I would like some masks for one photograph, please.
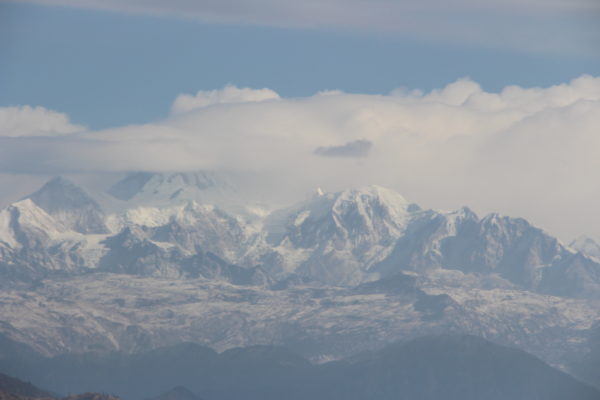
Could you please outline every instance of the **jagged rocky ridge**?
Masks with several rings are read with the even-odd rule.
[[[235,199],[235,191],[207,174],[136,174],[113,186],[113,199],[92,195],[63,178],[55,179],[29,197],[0,211],[1,333],[52,355],[65,351],[114,350],[134,352],[180,341],[195,341],[221,349],[250,344],[284,344],[314,360],[337,358],[404,338],[442,332],[458,332],[474,334],[521,347],[562,368],[586,354],[589,331],[600,316],[600,265],[597,259],[565,245],[524,220],[493,214],[480,218],[467,208],[452,212],[424,210],[390,190],[374,186],[333,193],[318,193],[298,205],[264,214]]]
[[[298,281],[348,287],[409,271],[425,275],[440,268],[497,280],[498,284],[539,293],[570,297],[600,297],[600,264],[597,259],[568,247],[523,219],[492,214],[481,218],[467,208],[452,212],[422,210],[393,191],[376,186],[318,195],[294,207],[273,212],[265,218],[252,221],[228,213],[216,205],[200,204],[193,200],[171,206],[160,207],[132,204],[122,212],[106,215],[95,200],[82,189],[62,178],[56,178],[26,199],[0,211],[0,260],[3,270],[13,276],[27,275],[42,276],[54,271],[74,273],[100,271],[173,278],[198,277],[232,279],[239,275],[257,275],[245,280],[252,284],[287,284]],[[171,183],[175,181],[198,190],[214,188],[216,184],[204,176],[194,179],[186,175],[176,175],[171,178],[145,178],[157,192],[156,181]],[[185,189],[169,186],[169,190],[180,192]]]

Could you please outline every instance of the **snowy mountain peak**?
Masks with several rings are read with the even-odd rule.
[[[83,189],[67,179],[59,176],[49,181],[37,191],[27,197],[29,199],[55,219],[70,229],[82,233],[107,233],[108,231],[104,222],[104,212],[96,201]]]
[[[25,199],[13,204],[0,212],[0,220],[3,221],[0,236],[2,241],[11,244],[14,248],[25,243],[30,244],[34,241],[40,242],[51,239],[63,237],[69,231],[65,226],[51,216],[44,210],[36,205],[31,199]]]
[[[379,227],[403,225],[406,218],[409,213],[410,204],[400,195],[392,190],[376,186],[368,186],[360,188],[354,188],[334,193],[326,193],[316,196],[305,202],[287,209],[276,212],[270,218],[269,226],[277,228],[273,225],[285,225],[298,227],[302,225],[326,224],[345,230],[360,231],[365,229],[371,231]]]
[[[374,185],[358,188],[345,190],[336,194],[335,199],[334,209],[343,209],[345,204],[354,203],[360,203],[365,204],[375,202],[389,209],[397,212],[404,213],[409,204],[402,196],[393,190]]]
[[[345,190],[334,195],[331,211],[336,218],[336,223],[343,225],[349,231],[358,231],[362,230],[375,231],[383,227],[391,234],[395,236],[406,221],[409,203],[400,195],[397,192],[377,186],[368,186],[363,188]]]
[[[468,219],[473,219],[478,220],[479,218],[475,212],[471,209],[468,207],[464,206],[455,212],[455,214],[463,218]],[[490,214],[488,215],[492,218],[500,218],[499,214]]]
[[[52,179],[42,186],[39,190],[28,196],[32,201],[47,212],[52,213],[59,211],[81,208],[91,205],[98,205],[84,190],[66,178],[58,176]]]
[[[20,224],[39,227],[45,231],[65,231],[64,227],[57,223],[49,214],[30,199],[24,199],[11,205],[6,209],[18,218]]]
[[[573,249],[586,255],[600,260],[600,244],[598,243],[588,236],[582,235],[572,242],[569,246]]]
[[[219,204],[227,205],[237,201],[239,197],[235,188],[231,185],[223,174],[201,171],[196,172],[159,173],[143,172],[131,173],[108,189],[108,193],[117,199],[138,205],[170,205],[195,201],[205,204]]]
[[[284,261],[283,270],[293,270],[301,276],[327,283],[342,284],[352,284],[360,281],[370,266],[387,255],[394,243],[403,233],[411,217],[410,205],[405,199],[394,191],[375,186],[369,186],[333,193],[327,193],[291,208],[273,213],[265,223],[268,233],[267,239]]]
[[[137,267],[126,271],[146,271],[142,266],[161,264],[159,270],[168,265],[168,271],[177,275],[198,260],[191,259],[199,254],[210,253],[229,263],[245,268],[262,267],[274,279],[300,279],[334,285],[352,286],[373,278],[392,276],[400,271],[429,272],[440,268],[466,273],[493,274],[519,287],[555,294],[574,293],[584,286],[592,288],[585,293],[595,293],[597,262],[577,254],[523,219],[490,214],[481,219],[467,206],[452,212],[425,211],[410,203],[395,191],[377,186],[360,187],[314,196],[295,206],[251,219],[229,211],[226,198],[227,183],[220,184],[216,176],[202,173],[176,174],[133,174],[128,177],[141,187],[130,201],[117,201],[126,209],[107,216],[85,191],[64,178],[56,178],[25,200],[0,213],[0,257],[24,263],[21,256],[12,250],[26,243],[39,243],[35,249],[52,250],[53,265],[94,266],[111,262],[122,264],[117,258],[116,243],[129,243],[126,254]],[[173,193],[196,193],[200,199],[176,200]],[[38,260],[48,256],[36,254],[36,258],[26,261],[38,266]],[[165,204],[138,204],[163,199]],[[563,290],[565,277],[570,277],[570,286]],[[113,240],[105,240],[109,232],[106,226],[110,226]],[[134,251],[139,243],[141,254]]]

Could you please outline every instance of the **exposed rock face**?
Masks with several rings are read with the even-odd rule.
[[[422,275],[440,269],[492,277],[520,289],[562,296],[600,297],[600,265],[597,259],[563,246],[559,241],[524,220],[492,214],[480,219],[466,207],[453,213],[422,210],[391,190],[375,186],[317,195],[310,200],[293,207],[275,212],[263,219],[250,222],[214,206],[191,201],[172,206],[143,207],[135,205],[119,214],[105,215],[98,205],[84,190],[61,178],[56,178],[25,200],[0,211],[0,256],[5,269],[27,275],[26,270],[40,277],[49,271],[101,271],[173,278],[206,275],[197,271],[223,269],[227,264],[250,270],[260,266],[263,282],[289,282],[295,278],[327,285],[351,287],[370,280],[392,276],[402,271],[412,271]],[[158,175],[128,177],[117,186],[124,186],[131,179],[144,181],[142,193],[150,182],[154,182],[152,187],[158,194],[174,186],[202,190],[221,187],[211,175],[188,174]],[[209,277],[225,277],[230,273],[208,273]]]
[[[556,365],[567,365],[571,353],[580,358],[586,353],[588,332],[600,317],[600,262],[590,252],[590,244],[568,247],[524,220],[493,214],[480,218],[467,207],[453,212],[424,210],[390,190],[374,186],[317,195],[297,205],[263,215],[232,212],[237,208],[199,202],[203,199],[219,199],[229,188],[209,175],[163,174],[131,175],[110,191],[122,201],[116,209],[106,213],[86,191],[63,179],[54,179],[30,197],[0,211],[0,332],[52,355],[66,351],[113,350],[135,352],[181,341],[195,341],[223,349],[251,344],[275,344],[288,346],[315,360],[327,360],[382,346],[398,339],[445,332],[470,333],[520,347]]]

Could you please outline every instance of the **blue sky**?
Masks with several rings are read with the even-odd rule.
[[[417,88],[427,91],[441,87],[461,77],[470,77],[488,91],[497,91],[506,85],[545,86],[567,81],[583,74],[600,75],[600,56],[584,46],[573,52],[563,44],[549,51],[537,51],[534,44],[520,48],[513,43],[492,41],[472,42],[461,37],[446,39],[443,32],[435,35],[419,31],[377,30],[369,27],[341,26],[334,20],[311,26],[295,21],[272,23],[281,16],[275,15],[250,23],[242,17],[188,18],[162,12],[123,12],[117,8],[109,10],[44,5],[0,1],[0,106],[37,105],[69,114],[73,122],[95,129],[159,120],[168,115],[170,105],[178,94],[220,88],[229,83],[242,87],[271,88],[284,97],[308,96],[322,90],[337,89],[352,93],[385,94],[398,87]],[[562,37],[577,37],[578,32],[590,35],[581,19],[549,17],[545,19],[512,13],[490,24],[492,32],[496,23],[527,25],[526,17],[552,40],[549,26],[552,21]],[[463,13],[448,17],[469,26],[477,16]],[[475,28],[469,35],[477,36]]]

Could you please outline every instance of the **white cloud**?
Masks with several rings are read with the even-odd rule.
[[[42,107],[20,106],[22,107],[0,107],[0,136],[11,137],[36,136],[49,136],[64,135],[82,131],[84,128],[78,125],[72,124],[66,114],[55,112]]]
[[[182,94],[177,97],[172,106],[171,111],[174,114],[182,113],[212,105],[237,103],[258,102],[269,100],[275,100],[280,98],[278,94],[272,90],[265,88],[261,89],[241,88],[231,85],[227,85],[223,89],[208,91],[198,91],[196,95]]]
[[[583,76],[568,83],[546,88],[525,88],[510,86],[497,93],[486,92],[474,81],[463,79],[429,93],[396,91],[389,95],[366,95],[337,92],[309,97],[271,101],[228,101],[235,98],[260,99],[259,91],[247,90],[243,96],[225,96],[228,91],[202,92],[196,96],[201,106],[184,113],[176,113],[160,123],[131,126],[59,137],[38,137],[0,138],[0,173],[42,173],[115,172],[133,170],[169,171],[208,169],[226,170],[245,174],[245,184],[265,193],[265,198],[297,198],[315,187],[336,190],[353,185],[378,184],[394,188],[410,199],[427,207],[450,209],[469,204],[480,212],[499,211],[509,215],[523,216],[567,240],[582,233],[600,236],[600,228],[594,218],[600,199],[600,156],[600,78]],[[220,103],[219,107],[205,107],[212,102]]]
[[[206,0],[202,1],[172,0],[167,2],[159,0],[12,0],[23,2],[101,9],[122,12],[166,16],[200,20],[204,22],[272,26],[285,28],[336,29],[384,32],[437,41],[518,49],[530,52],[575,53],[596,56],[598,35],[597,22],[600,11],[600,3],[595,0],[424,0],[419,1],[407,0],[306,0],[302,1],[282,0]]]

